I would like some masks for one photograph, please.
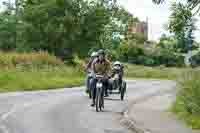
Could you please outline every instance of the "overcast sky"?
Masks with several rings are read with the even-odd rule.
[[[170,1],[172,0],[166,0],[168,1],[161,5],[156,5],[152,3],[152,0],[119,0],[121,5],[122,5],[130,12],[135,16],[139,18],[140,20],[145,21],[148,17],[149,25],[149,39],[152,40],[158,40],[160,36],[164,33],[165,33],[169,34],[164,27],[164,25],[168,23],[168,19],[170,14],[169,6],[170,8]],[[200,41],[200,31],[197,31],[195,34],[196,40]],[[199,16],[197,17],[199,20],[197,24],[196,24],[198,29],[200,29],[200,20]],[[1,2],[4,0],[0,0],[0,11],[2,7]],[[14,0],[10,0],[12,1]]]
[[[164,33],[165,33],[169,34],[164,27],[168,22],[168,21],[170,13],[169,7],[170,9],[170,0],[161,5],[157,5],[153,4],[151,0],[120,0],[120,4],[122,5],[135,16],[139,18],[140,20],[145,21],[147,17],[149,21],[149,39],[152,40],[156,40]],[[196,40],[200,41],[200,33],[198,30],[195,34],[196,38]],[[198,21],[197,26],[199,30],[200,28],[200,21]]]

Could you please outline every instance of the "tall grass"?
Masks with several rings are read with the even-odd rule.
[[[84,77],[84,73],[82,68],[83,62],[76,58],[75,59],[75,63],[79,65],[73,67],[67,66],[59,59],[52,55],[50,55],[46,52],[32,53],[24,53],[20,54],[15,52],[6,53],[0,51],[0,92],[15,91],[22,91],[47,89],[51,89],[69,87],[80,85],[83,83]],[[178,90],[177,97],[176,101],[173,106],[173,110],[179,117],[181,119],[185,120],[188,125],[195,129],[200,129],[200,70],[194,70],[183,68],[177,68],[155,67],[148,67],[126,64],[125,65],[125,76],[129,78],[145,78],[164,79],[177,80],[178,84]]]
[[[35,69],[22,71],[17,69],[11,69],[4,71],[5,70],[0,70],[0,90],[1,92],[10,91],[22,91],[39,90],[44,89],[42,90],[49,89],[53,89],[60,88],[77,86],[82,84],[84,79],[84,75],[78,68],[66,67],[50,68],[50,67],[47,69]]]
[[[19,65],[24,66],[40,67],[45,65],[49,65],[54,66],[63,65],[63,62],[59,59],[54,56],[51,55],[46,52],[40,52],[24,53],[20,53],[20,54],[15,52],[11,52],[7,53],[0,51],[0,68],[14,68]]]
[[[125,67],[125,73],[126,77],[131,78],[147,78],[152,79],[150,78],[157,79],[166,79],[173,80],[177,79],[182,72],[186,70],[184,67],[184,69],[182,68],[171,68],[161,67],[163,66],[159,67],[149,67],[134,65],[126,64]]]
[[[176,100],[172,107],[172,111],[176,113],[178,117],[179,118],[187,123],[187,125],[193,128],[194,129],[200,129],[200,70],[196,69],[186,68],[176,68],[156,67],[149,67],[141,66],[126,64],[125,69],[125,73],[128,78],[145,78],[164,79],[177,80],[177,95]]]
[[[178,80],[178,91],[176,101],[173,106],[173,110],[177,115],[180,119],[184,120],[190,126],[194,129],[200,129],[200,70],[192,70],[182,74],[182,75]]]
[[[0,52],[0,92],[9,91],[34,90],[58,88],[68,87],[75,86],[79,85],[83,83],[84,75],[84,74],[81,68],[77,66],[78,67],[73,67],[67,66],[59,59],[54,56],[47,53],[48,52],[28,53],[23,53],[9,52],[11,53]]]

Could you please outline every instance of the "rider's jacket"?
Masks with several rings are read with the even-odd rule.
[[[97,58],[97,59],[94,60],[92,64],[92,68],[96,75],[97,74],[98,74],[106,76],[108,75],[111,69],[111,67],[110,62],[106,59],[105,59],[101,61]]]
[[[93,71],[92,70],[92,64],[95,59],[96,58],[90,58],[90,59],[86,66],[86,70],[89,72]]]

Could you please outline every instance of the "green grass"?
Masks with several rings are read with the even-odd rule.
[[[0,71],[0,92],[17,91],[26,91],[39,90],[52,89],[68,87],[78,86],[83,84],[84,76],[83,72],[82,72],[75,68],[63,66],[64,67],[58,67],[42,69],[34,69],[28,70],[16,69],[16,68],[4,70],[2,68]]]
[[[188,112],[186,108],[184,108],[183,104],[184,104],[182,100],[177,97],[176,101],[173,106],[171,110],[177,115],[178,119],[179,119],[185,122],[188,126],[189,127],[191,127],[193,129],[200,129],[200,116],[198,115],[192,114]]]
[[[82,70],[80,66],[78,67],[74,67],[66,66],[61,60],[56,57],[45,52],[20,53],[14,52],[4,52],[0,51],[0,92],[17,91],[26,91],[52,89],[67,87],[77,86],[82,84],[84,79],[84,75]]]
[[[171,109],[177,116],[180,120],[184,121],[188,126],[194,129],[200,129],[200,70],[196,69],[186,68],[176,68],[156,67],[149,67],[134,65],[126,64],[125,67],[125,74],[127,78],[132,78],[159,79],[163,79],[176,80],[178,84],[177,87],[178,91],[176,100]]]
[[[134,65],[126,64],[125,67],[125,74],[127,78],[139,78],[156,79],[166,79],[173,80],[177,79],[177,77],[184,71],[188,69],[184,68],[174,68],[158,67],[149,67]]]
[[[54,56],[49,54],[46,52],[39,52],[25,53],[7,52],[6,53],[1,51],[0,52],[0,68],[14,68],[20,65],[21,66],[31,66],[35,68],[39,68],[45,65],[56,66],[62,65],[64,64],[61,60]]]
[[[75,60],[79,66],[73,67],[67,66],[60,60],[54,56],[50,55],[46,52],[32,53],[26,53],[20,54],[15,52],[9,53],[0,52],[0,92],[21,91],[26,91],[41,90],[61,88],[68,87],[78,86],[83,84],[85,76],[82,70],[82,62],[78,59]],[[125,64],[125,77],[130,78],[162,79],[177,80],[178,82],[178,86],[179,90],[176,101],[173,105],[172,111],[176,113],[179,118],[185,121],[188,125],[194,129],[200,129],[200,75],[200,71],[183,68],[177,68],[155,67],[148,67],[135,65]]]
[[[198,70],[190,70],[192,71],[185,72],[178,80],[178,86],[177,86],[179,90],[178,91],[176,101],[173,105],[172,107],[172,111],[176,113],[179,119],[180,119],[186,122],[188,126],[189,126],[194,129],[200,129],[200,81],[200,71]]]

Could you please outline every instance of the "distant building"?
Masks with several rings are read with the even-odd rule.
[[[130,24],[129,25],[129,32],[134,33],[140,33],[144,35],[146,41],[147,39],[148,41],[148,21],[146,22],[134,22]]]

